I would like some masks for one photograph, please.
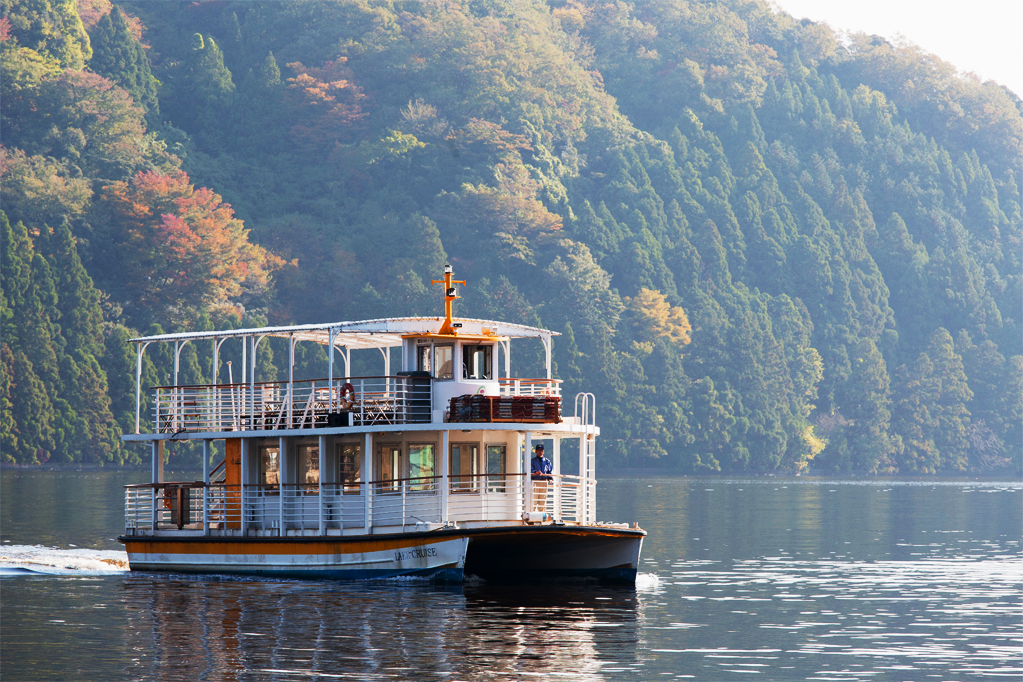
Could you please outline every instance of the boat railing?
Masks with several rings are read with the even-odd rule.
[[[153,417],[159,433],[255,431],[430,422],[431,400],[429,378],[400,376],[369,376],[364,377],[242,384],[164,386],[153,388]]]
[[[381,527],[412,529],[461,522],[504,522],[538,518],[573,524],[591,523],[585,502],[596,483],[573,475],[551,475],[550,480],[534,480],[527,474],[475,474],[444,477],[433,476],[360,482],[228,485],[222,482],[168,482],[125,486],[125,526],[127,534],[180,530],[200,531],[216,535],[247,534],[251,531],[285,534],[294,531],[335,531]]]
[[[556,379],[534,378],[500,378],[499,383],[501,396],[526,397],[560,397],[562,381]]]

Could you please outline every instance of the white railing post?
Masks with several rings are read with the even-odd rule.
[[[141,382],[142,362],[143,344],[136,344],[137,350],[136,375],[136,409],[135,434],[139,434],[141,426]]]
[[[362,486],[364,501],[364,529],[366,533],[370,532],[372,525],[371,521],[372,499],[372,488],[369,482],[373,480],[372,461],[373,438],[372,433],[367,432],[364,437],[362,476]]]
[[[203,439],[203,477],[202,500],[203,528],[205,537],[210,535],[210,528],[208,494],[209,486],[209,469],[210,449],[211,441],[208,439]]]
[[[442,431],[442,444],[440,456],[441,460],[440,464],[441,504],[441,523],[447,523],[448,517],[449,490],[450,486],[449,458],[448,454],[449,448],[449,431],[446,429]]]
[[[293,413],[294,389],[294,360],[296,340],[293,334],[289,337],[289,374],[288,383],[288,424],[287,428],[294,428]]]
[[[327,459],[326,454],[327,440],[326,436],[320,435],[318,441],[318,469],[319,473],[318,488],[318,534],[322,536],[326,534],[326,526],[324,504],[324,492],[325,494],[324,481],[325,467]]]
[[[154,415],[153,413],[155,433],[161,433],[160,415],[161,388],[154,388]]]
[[[241,441],[241,459],[239,477],[239,494],[240,512],[241,516],[239,526],[242,536],[245,536],[247,531],[246,488],[246,484],[251,438],[243,438]]]
[[[407,512],[406,507],[406,499],[407,489],[409,482],[406,478],[400,481],[401,491],[401,519],[402,531],[404,531],[404,527],[406,523],[406,516]]]
[[[359,380],[359,402],[360,424],[365,424],[366,420],[365,409],[366,405],[365,388],[365,380],[361,378]]]
[[[288,493],[285,487],[286,472],[289,472],[287,483],[291,485],[290,472],[292,470],[291,455],[288,449],[289,443],[286,437],[281,436],[278,440],[278,475],[279,507],[279,536],[286,536],[285,498]]]
[[[586,462],[587,434],[584,430],[579,439],[579,489],[576,502],[577,508],[577,517],[580,523],[585,523],[586,474]]]

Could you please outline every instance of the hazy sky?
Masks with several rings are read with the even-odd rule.
[[[900,35],[929,52],[954,65],[961,71],[973,71],[983,80],[992,79],[1023,96],[1023,0],[774,0],[775,4],[797,19],[806,18],[827,23],[837,31],[859,31],[891,38]]]

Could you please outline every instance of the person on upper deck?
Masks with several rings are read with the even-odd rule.
[[[550,475],[553,469],[551,461],[544,456],[545,446],[542,444],[537,444],[535,448],[535,455],[531,460],[531,476],[532,480],[537,480],[550,481],[553,477]]]

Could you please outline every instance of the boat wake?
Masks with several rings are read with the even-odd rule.
[[[90,549],[45,547],[40,545],[5,545],[0,548],[0,577],[31,575],[104,575],[128,572],[128,560],[125,552],[116,550],[94,550]]]

